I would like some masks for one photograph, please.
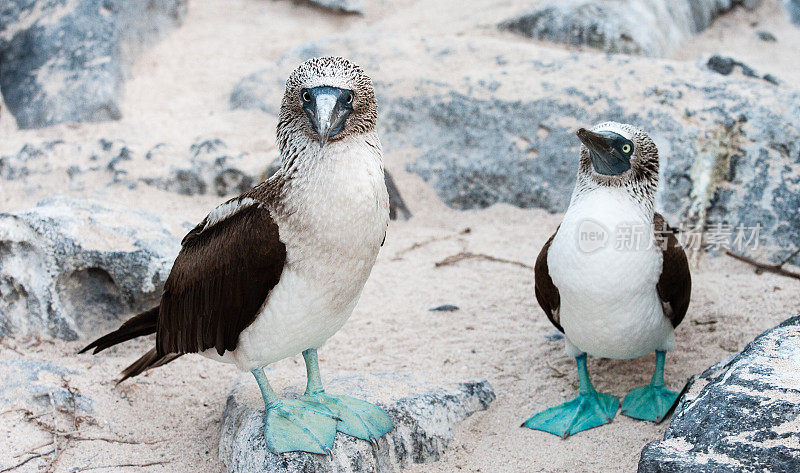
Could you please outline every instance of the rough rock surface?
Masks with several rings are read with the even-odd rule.
[[[364,14],[364,4],[363,0],[305,0],[309,3],[329,10],[346,13],[351,13]]]
[[[800,0],[783,0],[784,6],[785,6],[790,19],[793,24],[800,26]]]
[[[567,207],[575,180],[579,142],[574,134],[577,128],[611,120],[635,124],[650,132],[660,150],[661,180],[657,206],[675,226],[682,222],[693,227],[719,226],[728,246],[736,246],[736,229],[746,229],[745,238],[756,234],[759,243],[733,250],[778,260],[791,254],[800,240],[800,94],[759,79],[719,75],[708,70],[703,62],[694,65],[626,56],[608,56],[550,51],[530,60],[524,52],[508,51],[508,43],[468,40],[426,40],[424,47],[428,54],[421,57],[417,50],[395,48],[389,39],[377,37],[370,41],[326,40],[297,46],[270,68],[248,77],[254,105],[280,103],[281,79],[294,64],[311,57],[348,50],[359,63],[372,70],[379,95],[379,132],[386,151],[406,150],[417,158],[406,167],[430,183],[447,205],[459,209],[484,208],[500,202],[562,213]],[[387,81],[380,66],[387,54],[392,54],[393,67],[420,73],[401,80]],[[601,72],[609,68],[626,73],[610,77]],[[458,58],[470,56],[468,64]],[[538,78],[533,86],[529,77]]]
[[[11,333],[22,334],[47,333],[55,337],[70,340],[97,333],[117,323],[119,319],[135,311],[147,308],[157,301],[179,247],[178,239],[168,232],[159,219],[146,213],[95,201],[57,197],[48,199],[26,212],[0,215],[0,336]]]
[[[0,90],[9,109],[15,117],[20,128],[37,128],[70,121],[98,121],[120,118],[119,100],[127,67],[140,51],[153,42],[166,31],[181,23],[186,11],[186,0],[152,0],[148,1],[104,0],[9,0],[0,9]]]
[[[252,376],[243,376],[229,395],[222,421],[219,455],[230,473],[291,472],[303,471],[347,473],[368,471],[382,473],[399,471],[410,463],[426,463],[438,460],[453,439],[454,428],[469,415],[486,409],[495,398],[491,385],[486,381],[460,383],[444,387],[436,387],[396,374],[374,374],[370,375],[349,375],[337,378],[326,384],[326,391],[346,394],[373,402],[383,407],[395,423],[395,428],[379,440],[377,449],[367,442],[338,433],[331,458],[302,452],[276,455],[267,450],[263,437],[264,405]],[[299,395],[302,391],[298,388],[285,395],[290,397]]]
[[[64,379],[80,373],[73,370],[60,366],[48,361],[30,360],[23,360],[0,360],[0,377],[3,381],[0,385],[0,410],[22,406],[29,408],[36,406],[49,409],[51,399],[56,407],[72,411],[73,408],[83,412],[90,412],[92,408],[92,400],[72,390]]]
[[[0,178],[10,180],[24,179],[41,174],[63,173],[68,177],[70,189],[84,188],[88,179],[93,183],[105,181],[107,185],[120,183],[133,189],[141,183],[184,195],[213,194],[223,196],[240,193],[249,189],[258,182],[259,172],[263,165],[263,157],[230,151],[223,140],[215,138],[202,138],[191,145],[187,152],[163,143],[158,144],[143,153],[137,151],[138,147],[121,140],[104,139],[82,144],[59,141],[26,144],[15,154],[0,156]],[[142,161],[148,161],[148,166],[136,166]]]
[[[499,28],[532,38],[578,46],[583,45],[615,53],[640,54],[650,56],[666,56],[679,47],[684,40],[708,27],[717,16],[737,6],[753,8],[760,4],[760,0],[628,0],[613,2],[594,0],[546,0],[536,3],[532,10],[502,22]]]
[[[686,393],[679,402],[663,441],[650,442],[642,452],[638,471],[642,473],[703,472],[792,472],[800,470],[800,328],[800,316],[796,316],[759,336],[740,353],[712,367],[695,379]]]

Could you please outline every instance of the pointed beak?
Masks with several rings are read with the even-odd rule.
[[[319,139],[320,147],[324,147],[330,139],[338,134],[344,126],[346,120],[352,111],[352,91],[331,87],[315,87],[307,91],[311,99],[303,104],[303,108]]]
[[[585,145],[589,152],[594,170],[599,174],[610,176],[620,175],[631,168],[629,157],[623,156],[613,144],[611,139],[617,135],[611,132],[602,132],[598,133],[587,130],[581,127],[576,133],[581,142]]]
[[[576,133],[581,142],[594,154],[606,155],[611,153],[611,144],[608,138],[600,134],[588,130],[584,128],[580,128]]]

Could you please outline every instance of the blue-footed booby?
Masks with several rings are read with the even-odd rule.
[[[379,407],[350,397],[325,393],[318,366],[317,348],[341,328],[354,309],[384,241],[389,218],[389,201],[384,179],[382,148],[376,131],[377,105],[372,81],[359,66],[338,56],[310,59],[295,69],[287,80],[276,132],[282,166],[273,176],[247,192],[220,205],[186,235],[165,286],[159,305],[126,321],[118,330],[97,339],[81,351],[94,349],[94,353],[136,337],[156,333],[155,347],[123,371],[121,381],[192,352],[253,372],[266,406],[265,439],[272,452],[302,451],[329,454],[337,431],[374,442],[394,427],[391,420]],[[279,398],[268,383],[263,367],[301,352],[307,369],[307,390],[298,400]]]
[[[533,415],[522,426],[552,433],[563,437],[610,422],[619,407],[618,397],[595,391],[590,381],[586,363],[587,355],[617,359],[632,359],[656,351],[656,368],[650,384],[635,389],[626,396],[622,404],[622,413],[631,417],[658,422],[664,418],[679,395],[665,388],[663,376],[665,353],[674,347],[674,330],[685,316],[690,299],[691,281],[687,258],[673,231],[654,209],[659,167],[658,151],[652,139],[643,131],[630,125],[606,121],[590,131],[582,128],[576,133],[582,143],[577,181],[569,206],[560,225],[541,250],[535,265],[535,294],[538,302],[553,325],[563,333],[567,352],[576,359],[579,375],[580,391],[575,399]]]

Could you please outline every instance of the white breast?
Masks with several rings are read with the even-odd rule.
[[[242,370],[251,370],[299,353],[305,349],[318,347],[339,330],[352,313],[374,264],[388,224],[388,196],[384,182],[382,159],[378,137],[368,134],[372,147],[363,138],[353,137],[326,145],[321,156],[302,163],[285,191],[283,210],[275,213],[281,240],[286,245],[287,260],[279,282],[271,292],[265,305],[254,322],[241,333],[236,351],[223,355],[223,361],[235,362]],[[213,353],[203,353],[216,358]]]
[[[548,252],[548,265],[551,277],[560,294],[560,322],[565,331],[568,351],[573,355],[583,352],[599,357],[623,359],[639,357],[657,349],[671,350],[674,340],[672,326],[664,315],[656,289],[662,266],[662,253],[653,243],[652,213],[633,200],[625,189],[601,187],[575,197]]]

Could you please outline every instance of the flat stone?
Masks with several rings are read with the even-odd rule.
[[[33,406],[50,409],[51,399],[56,408],[72,411],[74,409],[81,412],[92,412],[92,399],[75,392],[67,387],[65,380],[80,373],[48,361],[36,360],[19,360],[0,360],[0,377],[3,381],[0,385],[0,410],[16,408],[32,408]]]
[[[492,387],[487,381],[467,382],[438,387],[409,377],[395,374],[356,374],[336,377],[326,384],[326,391],[337,394],[345,394],[372,402],[382,407],[393,420],[396,427],[379,440],[376,448],[368,442],[337,433],[331,457],[301,452],[294,452],[277,455],[267,449],[264,439],[264,405],[254,379],[248,373],[239,380],[229,395],[222,421],[219,455],[229,473],[291,472],[312,471],[317,473],[396,472],[413,463],[426,463],[438,460],[452,441],[455,429],[460,422],[476,412],[486,410],[495,397]],[[297,398],[303,391],[298,386],[282,395]]]
[[[305,0],[309,3],[325,9],[337,12],[363,14],[364,12],[364,4],[363,0]]]
[[[690,386],[679,402],[663,440],[651,442],[643,449],[638,469],[640,473],[674,473],[690,471],[703,473],[744,472],[800,472],[800,316],[796,316],[759,336],[739,353],[715,365],[690,381]]]

